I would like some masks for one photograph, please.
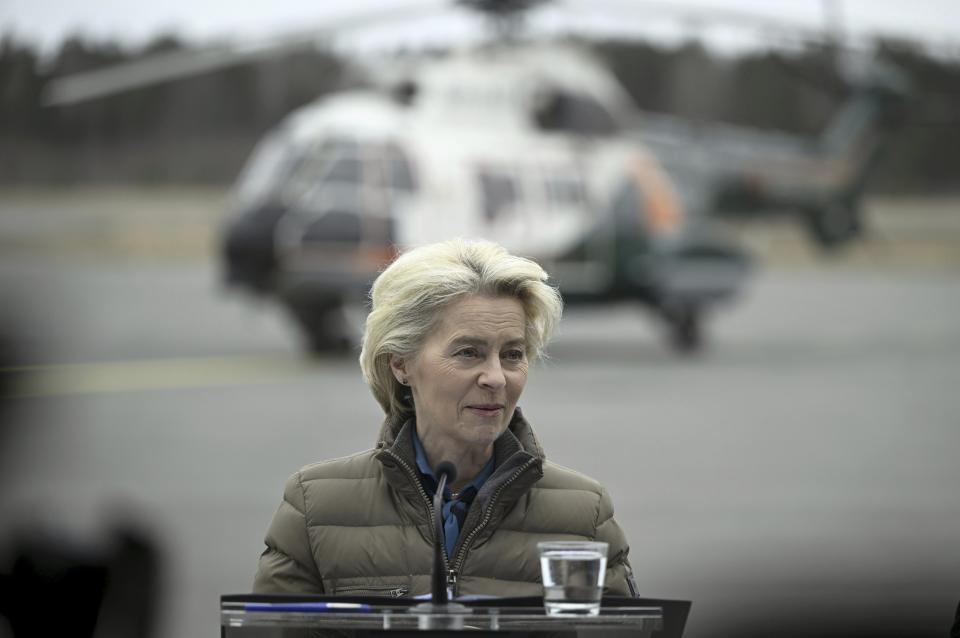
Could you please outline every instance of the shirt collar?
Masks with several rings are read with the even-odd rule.
[[[436,478],[428,462],[425,451],[414,427],[412,429],[412,436],[416,459],[417,466],[422,475],[431,479],[433,488],[435,491],[436,482]],[[491,458],[474,478],[469,485],[465,486],[464,490],[472,486],[478,491],[483,484],[490,476],[493,472],[495,465],[495,454]],[[448,485],[447,490],[448,494],[444,494],[445,500],[450,498]]]

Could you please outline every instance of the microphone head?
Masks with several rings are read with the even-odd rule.
[[[447,485],[451,484],[455,481],[457,474],[457,470],[453,463],[446,461],[440,461],[434,471],[435,475],[438,481],[440,480],[442,476],[446,475],[447,479]]]

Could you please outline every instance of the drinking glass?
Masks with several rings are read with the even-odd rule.
[[[538,543],[542,574],[545,608],[548,615],[598,615],[604,582],[608,547],[607,543],[584,541],[549,541]]]

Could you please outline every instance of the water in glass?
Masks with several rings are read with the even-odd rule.
[[[551,615],[566,614],[598,615],[607,561],[605,554],[594,549],[543,549],[540,556],[544,590],[544,602],[547,613]]]

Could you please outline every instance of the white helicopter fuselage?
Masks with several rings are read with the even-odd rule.
[[[555,91],[588,92],[613,121],[627,107],[626,96],[605,70],[589,58],[565,49],[527,50],[524,58],[498,49],[446,59],[424,67],[417,76],[415,96],[411,104],[402,104],[384,92],[362,91],[340,93],[307,106],[290,117],[280,136],[263,145],[297,147],[300,151],[287,150],[286,155],[318,153],[332,139],[372,148],[388,145],[401,151],[414,165],[419,187],[411,193],[390,193],[390,202],[377,202],[377,193],[363,193],[365,184],[376,180],[360,179],[346,188],[359,188],[363,216],[391,216],[394,242],[400,249],[453,237],[484,237],[502,244],[512,251],[543,260],[557,259],[572,250],[603,223],[601,211],[608,209],[619,185],[634,177],[631,166],[656,164],[635,142],[538,127],[532,114]],[[294,211],[278,228],[277,239],[281,255],[307,250],[300,237],[313,219],[338,209],[344,185],[328,181],[308,198],[298,184],[279,194]],[[281,177],[253,163],[239,183],[236,195],[245,209],[253,198],[270,193],[269,185]],[[648,192],[670,188],[663,178]]]

